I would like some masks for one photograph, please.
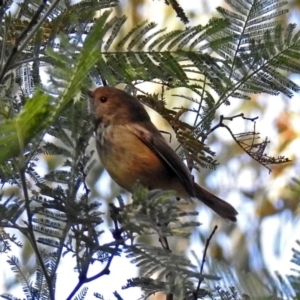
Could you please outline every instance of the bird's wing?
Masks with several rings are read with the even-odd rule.
[[[189,195],[192,196],[194,195],[194,185],[192,177],[188,169],[176,153],[167,143],[161,134],[153,124],[147,122],[147,124],[143,124],[143,126],[137,123],[131,123],[126,126],[132,132],[143,142],[159,157],[164,161],[167,165],[177,176],[179,180],[185,188]]]

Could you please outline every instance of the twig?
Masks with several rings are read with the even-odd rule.
[[[216,224],[212,232],[206,241],[204,251],[201,265],[200,270],[200,277],[199,279],[197,288],[193,294],[194,294],[194,300],[196,300],[198,299],[198,295],[197,297],[202,281],[203,283],[203,277],[202,277],[204,265],[205,264],[207,252],[209,245],[210,242],[218,227]]]
[[[32,224],[32,219],[30,207],[30,203],[26,180],[25,175],[25,168],[24,170],[23,168],[19,170],[25,202],[25,208],[26,210],[28,223],[27,223],[29,234],[28,238],[34,251],[38,261],[40,265],[44,276],[48,286],[49,292],[49,298],[50,300],[54,300],[55,298],[54,292],[51,279],[48,273],[41,255],[38,248],[36,241]]]
[[[25,64],[32,62],[36,62],[37,61],[42,62],[46,62],[50,63],[51,62],[51,58],[50,58],[46,56],[42,57],[33,57],[27,58],[23,60],[17,62],[11,65],[9,69],[14,69],[19,66]]]
[[[63,230],[62,235],[60,239],[60,245],[57,252],[57,260],[55,266],[51,275],[51,279],[54,278],[56,272],[61,258],[61,255],[65,245],[64,244],[66,237],[71,227],[75,227],[79,226],[78,224],[74,224],[71,226],[70,222],[67,221],[64,229]],[[88,198],[89,192],[90,192],[86,185],[85,180],[86,175],[84,172],[83,167],[84,166],[80,165],[81,169],[81,171],[83,174],[83,182],[85,189],[86,194],[86,198]],[[70,199],[75,199],[75,193],[73,188],[74,184],[74,178],[72,175],[72,179],[70,182],[71,188],[68,190],[72,191],[70,193]],[[78,143],[74,154],[74,158],[73,161],[77,162],[78,156],[78,150],[77,152],[78,147]],[[85,277],[88,271],[88,267],[89,263],[88,261],[87,268],[80,273],[86,274],[82,277]],[[79,260],[79,249],[76,249],[76,250],[75,254],[77,258],[77,263]],[[70,206],[69,202],[66,202],[66,205]],[[71,169],[73,170],[76,168],[74,167]],[[78,246],[77,242],[75,246]],[[73,231],[75,232],[75,228]],[[78,269],[80,270],[79,266]],[[80,288],[81,284],[79,287]]]
[[[171,133],[166,131],[160,130],[161,133],[165,134],[170,136],[169,141],[170,144],[172,139],[172,134]]]
[[[87,275],[88,270],[90,263],[89,261],[86,266],[86,267],[79,275],[79,280],[77,284],[66,300],[71,300],[79,290],[84,284],[95,280],[105,275],[109,275],[110,273],[110,266],[112,262],[112,261],[116,254],[120,245],[124,243],[118,241],[122,240],[123,241],[122,235],[123,231],[121,227],[120,229],[116,220],[113,220],[114,226],[115,224],[115,228],[113,231],[113,236],[117,243],[115,247],[115,253],[110,256],[105,266],[102,271],[95,275],[88,278],[86,275]],[[90,257],[91,258],[93,254],[91,254]]]
[[[167,238],[163,236],[160,236],[159,238],[159,242],[160,242],[163,249],[171,252],[171,250],[169,246]]]
[[[46,5],[47,0],[43,0],[36,12],[27,26],[20,35],[20,36],[16,38],[14,46],[0,74],[0,83],[2,83],[2,81],[5,76],[7,71],[11,69],[11,65],[15,60],[20,52],[26,47],[28,43],[36,32],[41,26],[42,24],[59,2],[61,0],[55,0],[41,17],[39,20],[39,18]],[[22,44],[21,43],[24,38],[24,40]]]
[[[229,133],[233,139],[241,148],[243,150],[253,159],[262,165],[270,171],[271,173],[271,169],[266,165],[284,163],[290,162],[290,159],[280,156],[277,158],[271,157],[264,153],[264,152],[269,141],[266,139],[262,142],[255,143],[255,139],[259,138],[259,133],[256,132],[256,124],[254,121],[259,117],[251,118],[245,117],[243,113],[230,117],[220,116],[220,120],[218,124],[213,127],[207,134],[206,136],[211,133],[215,130],[220,127],[226,128]],[[224,120],[228,120],[232,121],[233,119],[238,117],[241,117],[246,120],[250,120],[250,121],[254,122],[254,129],[252,132],[242,133],[238,134],[234,134],[230,128],[230,127],[223,123]],[[250,145],[244,142],[250,139]],[[201,140],[204,141],[205,137]],[[240,139],[244,137],[244,139]]]
[[[229,117],[225,117],[222,115],[220,116],[220,120],[218,124],[211,128],[206,135],[207,136],[218,128],[221,127],[227,127],[223,122],[224,120],[228,120],[231,121],[236,118],[241,117],[246,120],[249,120],[253,122],[259,118],[257,117],[251,118],[245,117],[243,113]]]
[[[19,49],[18,49],[21,42],[32,28],[37,22],[38,19],[44,9],[46,4],[46,0],[43,0],[43,1],[38,8],[35,13],[31,20],[27,26],[19,36],[15,39],[15,43],[9,56],[6,62],[0,75],[0,81],[1,83],[5,75],[8,70],[10,65],[15,59],[18,53]]]
[[[160,236],[159,238],[159,242],[160,242],[163,249],[167,251],[171,252],[171,250],[168,243],[167,237],[163,236]],[[173,295],[174,294],[170,293],[166,295],[166,300],[173,300]],[[167,274],[166,276],[168,276]]]
[[[110,270],[109,269],[113,259],[115,255],[113,253],[108,260],[106,265],[101,272],[91,277],[87,278],[86,276],[89,266],[89,264],[88,264],[86,269],[80,274],[78,283],[77,284],[66,300],[71,300],[75,295],[81,287],[83,285],[94,280],[103,276],[104,275],[108,275],[110,274]]]

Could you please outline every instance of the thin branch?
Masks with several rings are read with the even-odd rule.
[[[15,43],[13,48],[6,62],[0,75],[0,81],[1,83],[6,73],[9,69],[10,64],[13,62],[20,51],[19,47],[22,41],[35,24],[37,24],[38,19],[44,9],[46,4],[46,0],[43,0],[43,1],[38,8],[35,13],[31,20],[27,26],[19,36],[15,39]]]
[[[14,224],[12,225],[8,224],[0,223],[0,228],[9,228],[18,230],[27,237],[28,237],[28,232],[29,234],[28,228],[19,226],[20,225]]]
[[[95,275],[91,277],[87,278],[86,275],[89,267],[89,263],[86,268],[79,277],[79,280],[77,284],[66,300],[71,300],[82,286],[83,285],[86,283],[90,282],[99,278],[105,275],[109,275],[110,273],[110,266],[114,257],[115,257],[115,254],[112,254],[108,260],[105,267],[104,267],[102,271]],[[118,249],[119,245],[118,246],[117,244],[116,249]]]
[[[102,271],[95,275],[91,277],[88,278],[87,277],[85,283],[90,282],[99,278],[105,275],[109,275],[110,273],[110,269],[109,269],[113,259],[115,255],[116,254],[112,254],[109,258],[106,265]],[[116,245],[115,250],[117,250],[119,246],[119,245],[120,244]]]
[[[207,77],[205,74],[203,82],[202,94],[201,92],[200,100],[197,111],[196,112],[196,117],[194,121],[194,125],[192,126],[196,127],[197,125],[196,126],[199,116],[200,118],[200,110],[201,110],[204,97],[205,89],[206,87]]]
[[[51,273],[50,276],[51,281],[55,280],[56,272],[58,268],[62,252],[64,247],[64,243],[66,236],[69,231],[70,227],[69,223],[67,222],[65,227],[62,233],[62,237],[59,239],[60,243],[60,245],[56,254],[57,259],[55,263],[55,266],[52,271],[52,275]]]
[[[194,294],[194,300],[197,300],[198,298],[198,293],[200,289],[201,284],[203,281],[203,277],[202,277],[204,266],[206,259],[207,251],[211,240],[213,236],[218,228],[218,227],[216,224],[212,232],[209,237],[206,241],[204,251],[201,265],[200,270],[200,277],[198,283],[198,285],[196,291],[192,294]]]
[[[57,259],[55,267],[52,274],[53,278],[54,278],[56,271],[58,267],[61,256],[64,246],[64,242],[69,231],[71,227],[70,223],[68,221],[62,233],[62,235],[60,239],[60,245],[59,249],[57,253]],[[86,197],[87,200],[90,192],[90,191],[85,181],[86,179],[86,174],[85,174],[83,165],[80,166],[83,176],[83,183],[85,191]],[[72,161],[77,162],[78,155],[76,155],[77,151],[75,151],[75,157]],[[79,255],[79,251],[80,250],[76,251],[77,261],[79,260],[78,255]],[[76,150],[77,149],[79,148],[77,144]],[[85,274],[87,274],[87,269],[86,272]],[[78,224],[74,225],[77,226],[77,225]]]
[[[218,124],[211,128],[206,135],[207,136],[217,129],[217,128],[222,127],[226,127],[226,126],[223,122],[224,120],[228,120],[231,121],[236,118],[241,117],[246,120],[249,120],[253,122],[258,119],[258,117],[252,118],[245,117],[243,113],[229,117],[225,117],[222,115],[220,116],[220,120]]]
[[[6,74],[6,72],[12,69],[11,64],[13,64],[19,53],[23,51],[26,46],[33,36],[41,26],[45,20],[59,2],[61,0],[55,0],[41,17],[39,20],[39,18],[46,5],[47,0],[43,0],[28,25],[19,36],[15,39],[15,44],[0,74],[0,83],[2,83],[2,81]],[[22,42],[23,38],[25,40]]]
[[[82,271],[79,275],[79,280],[77,284],[74,288],[72,292],[70,294],[66,300],[72,300],[72,299],[79,290],[80,289],[82,285],[86,283],[86,275],[88,271],[89,266],[89,262],[86,266],[85,270]]]
[[[19,52],[23,50],[25,48],[27,44],[36,32],[37,30],[41,28],[41,24],[42,25],[49,15],[54,9],[57,6],[60,1],[61,0],[55,0],[50,6],[45,13],[41,17],[32,30],[28,35],[27,37],[19,48]],[[46,2],[48,0],[42,0]]]
[[[169,246],[167,238],[168,237],[162,236],[159,237],[159,242],[160,242],[163,249],[170,252],[170,253],[172,252]],[[170,293],[166,295],[166,300],[173,300],[173,293]]]
[[[48,56],[45,56],[41,57],[32,57],[19,61],[18,61],[15,63],[11,65],[9,69],[14,69],[21,65],[26,64],[32,62],[36,62],[34,61],[49,63],[51,62],[51,58],[48,57]]]
[[[266,60],[264,64],[262,64],[257,68],[254,69],[252,73],[250,68],[247,76],[246,76],[235,84],[231,86],[228,86],[219,98],[219,100],[215,103],[214,107],[210,109],[203,119],[197,124],[197,127],[204,123],[215,111],[231,97],[235,92],[239,90],[240,87],[244,84],[251,78],[257,74],[270,64],[271,61],[267,60]]]
[[[115,228],[113,231],[113,236],[117,243],[115,247],[115,253],[110,256],[105,266],[102,271],[95,275],[88,278],[87,279],[87,274],[91,259],[92,255],[90,256],[90,260],[87,264],[84,270],[79,275],[79,280],[77,284],[66,300],[71,300],[79,290],[84,284],[95,280],[105,275],[109,275],[110,273],[110,266],[114,257],[115,257],[117,252],[120,245],[123,244],[123,239],[122,235],[123,231],[121,227],[120,229],[116,220],[113,220],[113,221]],[[119,241],[121,240],[122,242]]]
[[[262,142],[255,142],[255,140],[259,138],[259,133],[256,132],[256,126],[255,128],[256,123],[254,121],[259,117],[251,118],[245,117],[243,113],[229,117],[220,116],[220,120],[218,124],[211,128],[211,129],[206,136],[214,131],[218,128],[222,127],[227,129],[230,134],[235,142],[253,159],[265,167],[271,172],[271,169],[266,165],[285,163],[290,162],[290,160],[281,155],[277,158],[271,157],[264,153],[267,145],[270,142],[266,139]],[[223,123],[224,120],[228,120],[232,121],[233,119],[238,117],[242,117],[243,119],[248,120],[254,122],[254,129],[253,132],[248,132],[244,133],[234,134],[230,128],[230,127]],[[250,144],[245,141],[251,140]],[[206,138],[204,136],[203,140]]]
[[[163,249],[171,252],[171,250],[168,243],[167,237],[161,236],[159,238],[159,242],[160,242]]]
[[[29,197],[26,180],[25,173],[25,169],[23,168],[19,170],[25,202],[25,208],[26,210],[28,223],[27,223],[29,234],[29,240],[32,246],[42,270],[44,276],[48,286],[49,292],[49,296],[50,300],[54,300],[55,298],[54,292],[51,279],[47,272],[44,262],[38,248],[36,241],[32,224],[32,219],[30,207],[30,202]]]

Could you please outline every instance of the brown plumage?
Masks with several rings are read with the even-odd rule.
[[[187,198],[192,197],[200,200],[223,218],[236,221],[237,212],[232,205],[217,197],[204,189],[194,182],[192,177],[188,169],[173,149],[167,143],[159,131],[151,121],[149,116],[143,106],[136,98],[121,90],[111,87],[101,87],[89,93],[90,101],[90,108],[93,121],[95,125],[97,148],[99,155],[103,165],[113,179],[122,187],[128,191],[132,191],[134,184],[138,181],[147,188],[152,189],[175,190],[179,198]]]

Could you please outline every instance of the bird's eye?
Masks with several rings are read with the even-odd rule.
[[[100,102],[104,103],[107,102],[108,98],[107,100],[107,97],[103,96],[101,98],[100,96],[100,100],[99,98]]]

